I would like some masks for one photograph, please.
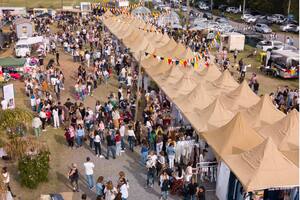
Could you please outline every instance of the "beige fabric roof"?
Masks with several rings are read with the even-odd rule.
[[[146,69],[146,72],[152,76],[150,77],[155,77],[159,75],[163,74],[170,70],[172,67],[172,65],[170,65],[166,62],[164,61],[160,61],[158,64],[154,65],[150,66],[152,67]]]
[[[233,154],[241,153],[254,147],[262,142],[263,138],[254,130],[249,126],[246,120],[241,113],[238,113],[230,122],[223,126],[217,129],[211,131],[205,132],[201,134],[206,140],[209,144],[219,156],[223,156]]]
[[[198,132],[202,132],[215,129],[224,125],[230,121],[234,116],[234,113],[229,110],[219,97],[214,100],[215,101],[205,108],[201,110],[195,108],[195,112],[187,114],[188,118],[192,124]]]
[[[159,64],[159,62],[157,58],[153,58],[155,57],[149,55],[149,56],[146,57],[142,59],[141,64],[145,69],[149,68],[158,64]]]
[[[187,113],[192,112],[195,108],[199,109],[203,109],[213,102],[215,98],[212,95],[208,94],[206,87],[205,89],[205,84],[204,82],[200,82],[190,93],[185,96],[178,97],[175,101],[176,105],[180,108],[182,112]]]
[[[212,81],[211,82],[217,79],[221,74],[220,70],[219,70],[215,64],[210,64],[210,66],[209,67],[205,67],[204,65],[201,66],[202,70],[199,72],[198,73],[202,76],[204,80],[208,81]]]
[[[285,115],[285,114],[276,108],[271,99],[269,95],[265,94],[260,100],[257,104],[254,105],[243,111],[244,115],[251,127],[257,128],[265,125],[272,124],[286,116]]]
[[[159,83],[164,89],[164,86],[168,86],[169,84],[173,84],[175,83],[183,77],[184,73],[180,70],[178,66],[176,66],[172,68],[160,77],[160,81]]]
[[[248,151],[237,155],[231,155],[224,157],[224,162],[228,165],[231,170],[238,178],[246,191],[251,191],[267,189],[267,188],[290,187],[299,186],[299,179],[298,181],[299,173],[298,168],[280,152],[277,150],[277,146],[273,142],[271,138],[269,138],[257,146]]]
[[[199,79],[195,78],[195,76],[193,76],[194,72],[193,71],[189,71],[183,75],[180,80],[179,80],[174,84],[165,85],[165,87],[164,87],[166,91],[169,91],[169,97],[174,98],[180,95],[186,95],[194,89],[200,81]]]
[[[285,156],[299,168],[299,149],[295,150],[285,151],[281,151]]]
[[[233,78],[228,70],[227,70],[223,72],[217,79],[212,82],[212,84],[208,85],[208,89],[212,94],[217,95],[223,92],[228,92],[233,90],[239,86],[238,84]]]
[[[275,144],[277,145],[280,150],[284,151],[295,150],[299,149],[299,113],[294,109],[283,118],[275,123],[264,127],[258,131],[263,137],[268,138],[266,137],[271,137]],[[273,117],[269,114],[269,118]]]
[[[230,104],[230,109],[233,111],[237,111],[243,109],[243,108],[247,108],[257,103],[260,99],[249,87],[246,81],[243,81],[236,89],[223,96],[224,101],[226,101],[229,106]]]
[[[176,41],[172,38],[165,44],[165,45],[161,47],[156,49],[155,54],[160,56],[164,56],[166,55],[168,51],[173,50],[177,45]]]

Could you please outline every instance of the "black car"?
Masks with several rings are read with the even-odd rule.
[[[208,20],[212,20],[213,18],[213,17],[212,13],[206,12],[205,12],[202,17],[207,19]]]

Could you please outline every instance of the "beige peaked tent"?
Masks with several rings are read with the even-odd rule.
[[[285,114],[276,108],[271,99],[269,95],[265,94],[260,100],[258,103],[243,111],[243,113],[248,122],[251,127],[256,128],[275,123],[277,121],[285,117]]]
[[[235,89],[239,86],[238,84],[233,78],[228,70],[226,70],[215,80],[209,85],[208,84],[208,89],[210,93],[214,95],[218,95],[223,92],[227,92],[226,93]]]
[[[285,151],[280,151],[291,161],[299,168],[299,149],[295,150]]]
[[[172,67],[169,71],[168,70],[165,74],[161,75],[160,80],[158,83],[163,89],[166,85],[167,87],[171,84],[173,84],[175,83],[179,80],[184,76],[184,72],[181,71],[178,66],[174,66],[176,67]]]
[[[205,139],[208,143],[219,156],[222,156],[241,153],[254,147],[262,142],[263,138],[254,130],[248,125],[246,120],[241,113],[238,113],[230,122],[223,126],[217,129],[211,131],[205,132],[201,134]]]
[[[160,61],[158,59],[151,56],[146,56],[148,57],[143,57],[141,62],[140,64],[146,69],[151,68],[149,67],[156,66],[158,64],[159,64]]]
[[[146,71],[155,81],[156,79],[156,77],[167,72],[168,71],[173,67],[175,66],[173,64],[173,66],[164,61],[160,61],[157,65],[152,66],[146,69]],[[158,78],[157,80],[159,80]]]
[[[167,91],[170,98],[175,98],[181,95],[186,95],[194,89],[200,81],[200,79],[196,79],[198,78],[194,76],[194,72],[192,71],[188,71],[181,77],[182,78],[174,83],[176,84],[170,84],[165,86],[166,93]]]
[[[185,96],[177,97],[179,98],[175,99],[175,102],[183,113],[187,113],[192,112],[195,108],[199,109],[203,109],[213,102],[215,98],[212,95],[208,94],[207,90],[205,87],[205,82],[200,82],[190,93]]]
[[[177,45],[176,41],[172,38],[170,38],[170,40],[164,45],[156,49],[154,53],[156,55],[163,57],[167,54],[167,52],[174,49]]]
[[[212,130],[222,126],[229,122],[234,116],[235,114],[229,110],[219,97],[218,97],[214,100],[215,101],[205,108],[201,110],[195,108],[195,112],[190,113],[186,114],[191,123],[195,128],[198,132],[202,132]]]
[[[235,112],[244,108],[247,108],[257,103],[260,99],[249,87],[246,81],[243,81],[236,89],[228,93],[222,97],[224,101],[228,104],[231,110]]]
[[[280,152],[278,151],[277,147],[273,142],[271,138],[268,138],[260,144],[250,150],[240,154],[236,155],[230,155],[223,158],[224,162],[226,163],[242,184],[246,191],[254,191],[261,190],[269,188],[290,187],[294,187],[299,185],[299,169],[289,160]]]
[[[215,80],[220,77],[221,73],[220,71],[215,64],[210,64],[209,67],[204,67],[206,66],[202,65],[200,67],[202,70],[198,72],[203,79],[207,81],[211,82]]]
[[[299,150],[299,113],[294,109],[283,118],[275,123],[268,126],[264,127],[258,131],[263,137],[268,138],[266,137],[271,137],[274,142],[278,147],[281,151]],[[271,115],[270,114],[269,118],[273,116]]]

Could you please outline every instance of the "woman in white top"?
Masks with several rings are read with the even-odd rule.
[[[125,178],[124,178],[120,179],[119,193],[120,191],[121,195],[122,200],[127,200],[128,196],[129,196],[128,193],[128,189],[127,182]]]
[[[105,196],[105,200],[114,200],[116,196],[117,192],[116,188],[114,187],[113,186],[112,181],[108,181],[105,187],[104,192]]]
[[[133,130],[131,125],[129,125],[127,133],[128,136],[129,148],[133,153],[134,150],[134,146],[135,134]]]
[[[190,182],[191,179],[193,174],[192,171],[192,163],[190,162],[187,167],[185,173],[185,178],[186,182]]]

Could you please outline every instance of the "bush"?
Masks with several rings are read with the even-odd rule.
[[[50,167],[49,162],[49,158],[50,152],[48,151],[43,151],[36,155],[32,156],[26,156],[19,160],[18,167],[20,174],[20,179],[21,185],[22,185],[31,189],[38,188],[36,187],[40,184],[39,183],[48,181],[48,174]]]

